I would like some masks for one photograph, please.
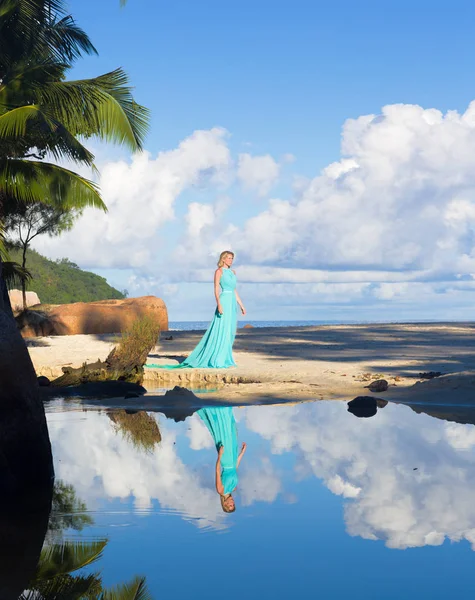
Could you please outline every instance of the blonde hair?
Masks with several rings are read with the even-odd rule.
[[[228,255],[232,255],[234,259],[235,254],[231,251],[227,250],[225,251],[223,251],[220,255],[218,263],[218,268],[221,268],[224,264],[224,260],[227,256]]]
[[[222,509],[225,513],[230,513],[235,512],[236,508],[235,503],[233,508],[228,508],[225,506],[225,502],[230,496],[232,499],[232,495],[230,494],[226,494],[224,495],[220,495],[220,497]]]

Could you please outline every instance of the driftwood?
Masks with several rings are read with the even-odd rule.
[[[124,333],[119,343],[110,353],[105,361],[100,360],[91,364],[85,364],[79,368],[63,367],[63,375],[50,383],[53,386],[66,386],[79,385],[91,382],[112,381],[120,381],[138,384],[143,383],[144,373],[144,365],[150,352],[155,345],[160,331],[159,324],[149,317],[142,317],[136,321],[130,329]]]

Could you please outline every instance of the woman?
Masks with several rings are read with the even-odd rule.
[[[166,369],[185,368],[227,368],[236,365],[233,358],[232,350],[237,328],[237,305],[239,305],[242,314],[246,315],[246,311],[236,288],[236,272],[231,269],[234,259],[234,253],[230,251],[223,251],[220,256],[217,269],[214,276],[214,291],[217,305],[213,319],[208,329],[199,343],[190,355],[180,365],[164,365],[150,364],[145,366],[149,368],[162,368]]]
[[[197,411],[200,417],[206,425],[212,436],[218,453],[215,476],[216,490],[220,496],[223,512],[230,513],[235,511],[235,503],[232,494],[236,487],[238,482],[237,470],[247,447],[246,443],[242,444],[241,450],[238,455],[237,429],[232,407],[220,407],[218,408],[204,408]]]

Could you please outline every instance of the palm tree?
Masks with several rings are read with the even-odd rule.
[[[98,572],[87,575],[73,574],[96,563],[102,556],[107,540],[100,540],[92,542],[74,542],[68,541],[61,544],[47,545],[42,551],[35,575],[29,583],[28,590],[24,591],[19,600],[71,600],[75,599],[118,600],[151,600],[151,596],[146,584],[145,577],[136,577],[131,581],[109,589],[103,587],[101,576]]]
[[[98,597],[102,589],[102,582],[99,574],[95,573],[88,575],[77,575],[73,576],[70,574],[93,564],[102,557],[103,551],[107,543],[107,539],[91,542],[73,542],[69,541],[58,544],[47,545],[43,548],[34,578],[29,582],[28,589],[20,596],[20,600],[48,600],[66,598]]]
[[[119,69],[91,79],[72,81],[66,79],[67,72],[78,58],[85,54],[94,54],[96,50],[87,35],[64,10],[64,0],[4,0],[0,6],[0,227],[2,222],[2,207],[5,201],[22,203],[40,202],[57,207],[80,208],[91,206],[106,210],[97,185],[68,168],[57,165],[59,161],[67,160],[77,166],[85,165],[94,170],[94,155],[84,146],[84,141],[94,136],[103,140],[127,145],[133,151],[141,150],[149,121],[149,111],[136,103],[124,71]],[[46,157],[53,157],[56,163],[45,161]],[[0,238],[0,248],[5,249]]]

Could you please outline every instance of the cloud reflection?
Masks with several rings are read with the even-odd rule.
[[[403,406],[389,406],[371,419],[357,420],[347,413],[345,403],[317,403],[312,405],[264,407],[245,409],[245,421],[248,428],[269,440],[272,453],[294,452],[296,458],[295,475],[298,479],[316,475],[334,493],[345,497],[344,512],[347,530],[350,535],[373,540],[384,540],[388,547],[401,549],[429,545],[440,545],[447,538],[453,541],[468,540],[475,550],[475,486],[473,477],[475,462],[475,456],[471,450],[475,444],[475,427],[445,422],[415,413]]]
[[[87,412],[87,427],[76,417],[74,421],[57,418],[58,415],[49,415],[49,428],[55,457],[60,458],[55,461],[56,476],[73,485],[90,510],[98,507],[104,501],[132,499],[135,509],[150,509],[154,501],[158,501],[161,507],[178,513],[199,527],[225,528],[226,524],[217,495],[211,487],[203,483],[198,473],[184,463],[178,455],[176,442],[177,434],[171,423],[161,422],[162,443],[150,453],[143,453],[116,432],[106,415],[94,412]]]
[[[253,449],[240,472],[239,495],[243,507],[258,502],[273,503],[279,498],[299,503],[299,481],[313,479],[316,487],[321,482],[334,494],[342,498],[346,526],[348,534],[372,540],[383,540],[388,547],[400,549],[441,544],[447,539],[454,541],[467,540],[475,550],[475,427],[432,418],[424,414],[417,414],[405,406],[390,405],[370,419],[356,419],[347,410],[346,404],[332,401],[290,406],[247,407],[238,411],[240,434],[244,439],[254,433],[260,436],[259,450]],[[143,454],[115,432],[107,416],[89,411],[85,427],[81,412],[66,420],[58,413],[49,416],[49,425],[56,461],[56,476],[73,485],[90,509],[98,508],[105,500],[132,500],[136,509],[150,509],[156,501],[161,508],[178,513],[199,527],[226,528],[231,522],[222,511],[213,483],[215,453],[209,433],[196,414],[179,425],[160,417],[161,443],[151,454]],[[292,461],[283,461],[277,456],[292,454]]]

